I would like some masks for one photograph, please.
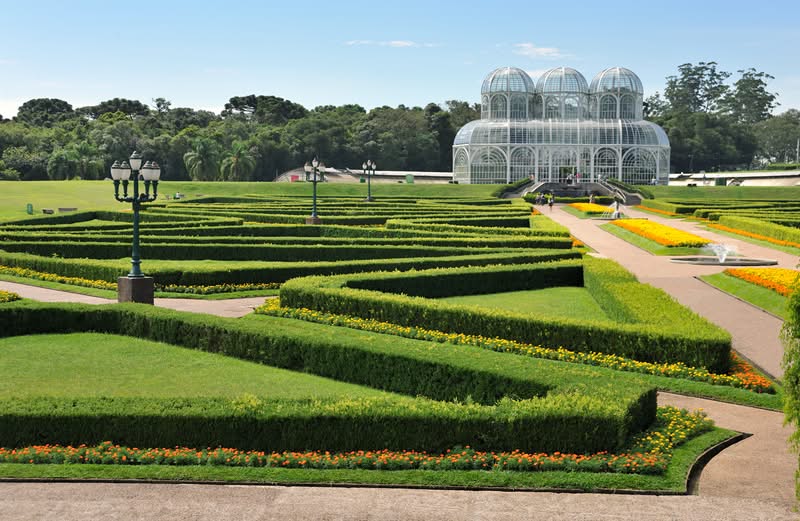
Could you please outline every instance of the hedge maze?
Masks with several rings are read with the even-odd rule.
[[[143,270],[161,285],[281,284],[280,306],[387,323],[393,327],[437,330],[455,337],[479,335],[579,353],[597,353],[631,365],[648,363],[725,374],[731,367],[731,337],[609,261],[589,258],[574,249],[568,232],[521,201],[472,198],[385,198],[369,204],[352,198],[325,198],[318,206],[323,225],[303,225],[310,208],[305,198],[251,197],[206,197],[147,208],[141,225]],[[90,331],[141,338],[202,350],[387,391],[390,397],[285,401],[264,397],[155,399],[127,396],[22,399],[0,395],[0,446],[17,447],[35,443],[92,444],[108,440],[137,447],[232,447],[249,450],[418,450],[435,452],[466,445],[482,450],[588,454],[629,450],[633,438],[655,425],[657,391],[667,377],[614,370],[599,358],[596,366],[532,357],[452,342],[399,336],[277,316],[259,315],[233,320],[136,305],[85,306],[74,304],[43,304],[22,300],[0,304],[0,336]],[[132,215],[124,212],[82,212],[0,223],[0,265],[111,283],[127,272]],[[607,316],[554,319],[445,303],[437,298],[559,287],[583,287],[595,298]],[[714,384],[691,382],[700,395]]]

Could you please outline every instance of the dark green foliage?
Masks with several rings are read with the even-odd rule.
[[[387,258],[408,258],[452,256],[467,255],[476,252],[470,248],[462,247],[383,245],[332,245],[224,244],[203,244],[143,243],[141,249],[143,257],[166,260],[198,260],[203,259],[226,260],[249,260],[295,262],[328,261]],[[130,254],[130,246],[127,241],[112,243],[105,242],[43,241],[2,241],[2,248],[9,252],[28,253],[43,256],[57,255],[67,258],[80,258],[111,259],[122,258]],[[531,245],[542,248],[557,247],[557,239],[542,239]]]
[[[790,437],[790,442],[796,451],[800,449],[800,292],[794,291],[789,299],[787,317],[784,323],[781,336],[785,349],[782,363],[784,371],[783,379],[784,391],[784,406],[785,422],[790,424],[795,428]],[[796,495],[800,499],[800,471],[796,471],[795,475],[796,489]]]
[[[92,443],[106,439],[139,446],[229,446],[266,450],[401,448],[439,450],[459,444],[480,448],[583,452],[618,449],[628,436],[650,424],[655,416],[655,390],[624,374],[611,385],[608,379],[614,372],[491,352],[477,348],[443,345],[348,330],[330,336],[327,326],[267,317],[246,321],[183,313],[140,305],[94,306],[21,302],[0,306],[0,332],[3,336],[51,332],[94,331],[128,335],[208,351],[428,399],[355,400],[335,402],[273,402],[256,398],[229,401],[201,399],[146,400],[117,398],[10,401],[0,401],[0,445],[17,446],[29,443]],[[453,399],[477,401],[473,404],[432,402]],[[521,400],[500,399],[512,395]]]

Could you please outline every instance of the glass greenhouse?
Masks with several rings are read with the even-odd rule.
[[[666,184],[668,179],[670,148],[668,137],[660,126],[642,119],[643,89],[640,79],[630,70],[620,67],[609,68],[599,73],[589,85],[579,71],[568,67],[554,68],[544,73],[536,84],[524,70],[509,66],[492,71],[483,82],[481,92],[481,119],[468,123],[460,129],[455,138],[453,148],[453,179],[460,183],[509,183],[528,178],[538,181],[565,182],[586,182],[612,178],[631,184]]]

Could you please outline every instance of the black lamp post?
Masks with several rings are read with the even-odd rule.
[[[114,184],[115,199],[121,202],[128,202],[132,204],[133,214],[133,228],[131,270],[127,276],[118,278],[118,302],[136,302],[153,304],[154,286],[152,277],[146,277],[142,272],[140,266],[139,225],[139,211],[142,203],[156,201],[158,183],[160,176],[160,168],[157,163],[148,161],[142,165],[142,155],[134,150],[128,161],[115,161],[112,165],[110,171]],[[129,197],[128,186],[132,175],[133,183],[133,193]],[[139,192],[139,179],[144,181],[144,193]],[[119,193],[120,183],[124,189],[121,197]],[[152,185],[152,195],[149,191]]]
[[[372,160],[368,160],[368,161],[362,164],[362,169],[367,177],[368,191],[368,195],[365,201],[370,202],[374,201],[371,195],[371,178],[374,174],[376,169],[376,164]]]
[[[325,165],[322,163],[316,157],[309,163],[305,163],[304,168],[306,176],[306,181],[311,181],[313,186],[313,197],[312,212],[311,216],[305,219],[306,224],[310,224],[317,225],[321,224],[321,220],[317,214],[317,182],[324,180],[324,174],[320,173],[325,170]]]

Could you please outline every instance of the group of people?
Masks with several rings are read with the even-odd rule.
[[[555,201],[555,195],[551,192],[547,193],[537,192],[535,199],[535,204],[540,205],[547,204],[552,212],[553,205]]]

